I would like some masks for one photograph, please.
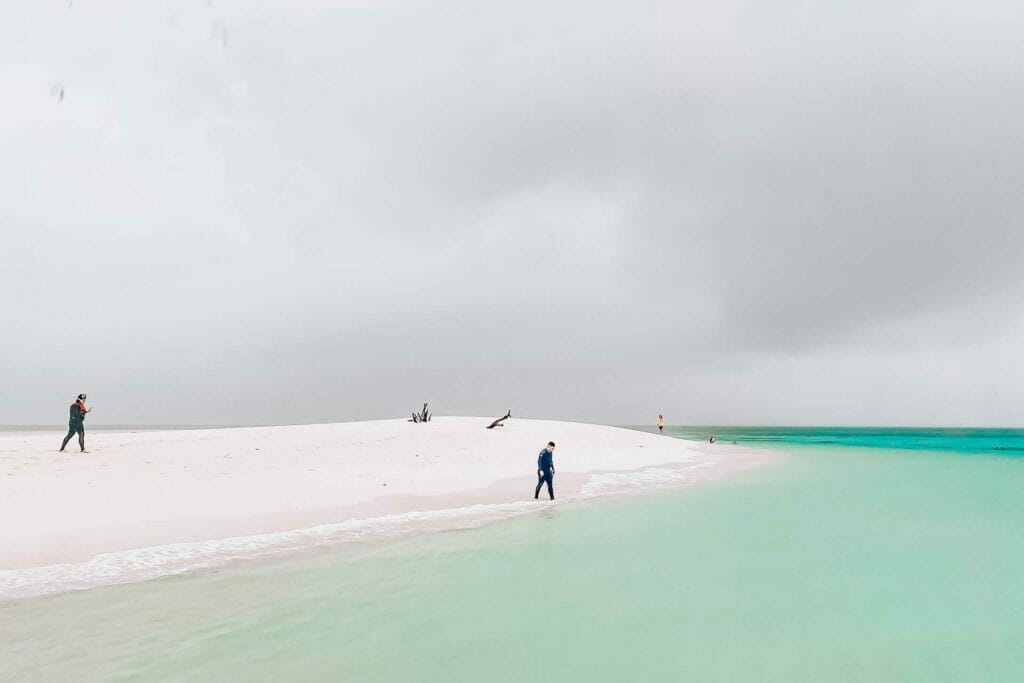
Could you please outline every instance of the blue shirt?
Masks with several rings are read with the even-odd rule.
[[[544,472],[550,472],[553,468],[553,454],[546,448],[539,453],[537,469]]]

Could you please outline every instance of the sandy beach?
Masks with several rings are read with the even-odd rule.
[[[0,566],[9,581],[17,570],[88,562],[102,555],[131,550],[286,532],[434,511],[436,518],[466,516],[522,512],[537,504],[532,498],[536,456],[549,439],[556,441],[556,502],[658,485],[683,485],[713,478],[764,461],[764,456],[632,430],[587,424],[515,419],[488,431],[488,418],[440,417],[424,425],[398,420],[294,426],[151,432],[90,432],[87,453],[57,452],[58,435],[0,435],[0,515],[9,522],[0,527]]]

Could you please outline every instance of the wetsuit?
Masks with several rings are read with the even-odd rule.
[[[539,454],[537,467],[538,471],[538,483],[535,492],[535,499],[539,498],[539,494],[544,484],[546,483],[550,499],[554,500],[553,485],[553,454],[547,449],[545,449]]]
[[[86,409],[84,404],[80,399],[70,406],[69,413],[69,431],[64,439],[60,450],[63,451],[69,441],[75,433],[77,433],[81,451],[85,451],[84,438],[84,421]]]

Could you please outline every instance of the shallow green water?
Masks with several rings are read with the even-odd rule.
[[[716,485],[560,508],[474,530],[435,534],[370,548],[342,547],[314,557],[0,605],[0,678],[35,680],[183,680],[520,681],[524,680],[973,681],[1024,681],[1024,542],[1024,459],[920,450],[790,445],[783,461]]]

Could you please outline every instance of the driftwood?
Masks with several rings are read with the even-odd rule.
[[[430,421],[432,414],[427,410],[428,404],[424,402],[422,411],[419,413],[413,412],[411,421],[415,423],[428,422]]]
[[[509,410],[504,417],[497,419],[488,426],[487,429],[492,429],[496,427],[503,426],[502,423],[511,417],[511,411]]]

